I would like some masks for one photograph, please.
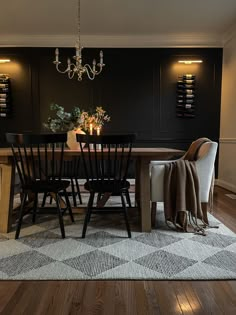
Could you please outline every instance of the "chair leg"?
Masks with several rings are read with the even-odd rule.
[[[151,211],[151,223],[152,227],[156,228],[155,227],[156,219],[156,210],[157,204],[156,202],[152,202]]]
[[[50,204],[52,204],[53,198],[51,194],[50,195]]]
[[[209,224],[207,213],[208,207],[208,203],[203,203],[202,201],[201,205],[202,207],[203,219],[206,224]]]
[[[75,208],[77,206],[76,199],[76,195],[74,185],[73,178],[69,179],[71,180],[72,196],[74,205]]]
[[[98,203],[102,197],[102,193],[100,191],[97,195],[97,205]]]
[[[92,209],[94,201],[95,194],[94,192],[91,202],[91,208],[90,206],[91,210],[89,214],[88,221],[89,224],[91,217],[92,213]]]
[[[123,193],[121,193],[121,199],[124,212],[124,216],[127,230],[128,234],[128,237],[131,238],[131,233],[129,224],[128,219],[128,217],[126,205]]]
[[[56,199],[57,209],[59,221],[61,232],[62,238],[65,238],[65,233],[63,219],[62,212],[60,204],[60,202],[59,197],[57,192],[56,197]]]
[[[70,217],[71,217],[71,221],[74,222],[75,222],[74,219],[70,203],[66,189],[62,190],[64,191],[64,194],[66,202]]]
[[[87,227],[88,224],[91,216],[92,209],[94,197],[95,193],[91,191],[90,196],[88,203],[87,210],[84,222],[82,234],[82,238],[85,238]]]
[[[32,223],[35,224],[36,219],[36,215],[38,203],[38,193],[35,193],[34,202],[33,208]]]
[[[77,178],[75,178],[76,188],[77,186],[77,192],[80,204],[82,204],[82,199],[79,185]]]
[[[23,193],[22,201],[21,203],[19,215],[19,218],[16,230],[15,239],[18,239],[19,237],[22,221],[23,217],[23,213],[24,207],[26,201],[27,195],[26,193]]]
[[[49,194],[45,193],[44,194],[41,206],[43,209],[44,205],[45,207],[46,199],[48,195]]]
[[[129,192],[128,190],[125,194],[127,203],[130,208],[132,207],[131,201],[129,193]]]

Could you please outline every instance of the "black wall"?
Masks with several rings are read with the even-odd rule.
[[[11,118],[0,118],[0,146],[6,146],[4,136],[5,132],[14,131],[38,130],[42,129],[42,124],[47,118],[50,112],[49,107],[52,102],[62,105],[69,111],[73,106],[78,106],[82,109],[88,109],[99,105],[103,106],[111,117],[111,122],[104,127],[104,132],[136,132],[138,137],[137,146],[166,146],[186,149],[192,140],[202,136],[206,136],[217,141],[219,137],[220,109],[222,65],[222,49],[181,49],[104,49],[104,61],[106,65],[102,73],[93,81],[86,79],[79,83],[76,79],[69,80],[66,75],[60,74],[56,71],[52,62],[54,58],[54,48],[0,48],[0,58],[7,57],[13,61],[8,64],[0,64],[0,73],[7,73],[11,77],[12,89],[12,104],[13,110]],[[176,117],[176,84],[178,76],[187,73],[192,73],[196,75],[196,117],[192,119],[182,119]],[[83,49],[84,59],[91,63],[94,57],[98,57],[99,49]],[[197,65],[182,65],[177,63],[178,59],[202,59],[204,63]],[[74,55],[74,49],[60,49],[60,55],[64,61]]]

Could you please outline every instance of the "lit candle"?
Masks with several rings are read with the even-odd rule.
[[[97,127],[96,132],[97,130],[97,136],[100,136],[101,127]],[[97,151],[98,150],[101,150],[101,143],[98,143],[96,146]]]
[[[90,131],[90,135],[93,135],[93,126],[91,122],[89,126]]]

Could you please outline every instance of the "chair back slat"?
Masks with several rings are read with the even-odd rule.
[[[34,157],[32,160],[31,158],[31,164],[32,176],[30,177],[35,178],[37,177],[36,172],[36,165]],[[33,157],[34,156],[33,152],[33,148],[34,147],[30,146],[30,157]]]
[[[63,171],[64,154],[64,149],[65,145],[63,142],[61,145],[60,160],[59,168],[58,179],[60,180],[62,179]]]
[[[48,145],[46,144],[44,144],[44,151],[45,155],[44,159],[45,167],[45,176],[47,180],[49,177],[48,162]]]
[[[89,176],[88,178],[89,170],[88,171],[87,166],[85,154],[83,149],[84,143],[82,143],[77,137],[77,141],[79,141],[80,148],[81,152],[82,160],[84,168],[85,173],[86,181],[89,181]]]
[[[32,159],[35,159],[36,160],[38,164],[38,169],[39,171],[38,176],[39,174],[39,179],[42,180],[42,165],[41,161],[40,146],[38,142],[37,145],[37,153],[36,158],[33,154]],[[33,146],[33,144],[30,144],[30,146]]]
[[[63,165],[64,147],[65,143],[67,140],[67,134],[33,134],[29,133],[25,134],[21,134],[7,133],[6,138],[12,149],[14,160],[20,179],[22,186],[25,187],[39,180],[60,180],[62,176]],[[55,151],[56,145],[57,142],[59,145],[58,152]]]
[[[130,161],[132,145],[135,139],[135,135],[131,134],[125,135],[102,135],[98,136],[94,135],[85,135],[77,134],[77,140],[80,144],[81,154],[83,162],[87,182],[91,183],[91,186],[93,181],[99,181],[101,184],[101,191],[103,185],[108,184],[112,182],[115,186],[117,182],[125,181],[127,177]]]

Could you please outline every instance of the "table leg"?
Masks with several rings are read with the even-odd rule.
[[[14,186],[14,181],[15,175],[14,177],[15,172],[13,172],[13,168],[12,164],[0,164],[0,218],[0,232],[3,233],[7,233],[10,231],[11,225],[11,220],[13,204]]]
[[[136,205],[139,209],[140,207],[140,159],[137,158],[135,162],[135,207]]]
[[[149,168],[150,160],[145,158],[140,159],[140,188],[139,186],[140,192],[140,196],[141,224],[141,228],[142,232],[151,232],[151,217],[150,196],[150,181]]]

